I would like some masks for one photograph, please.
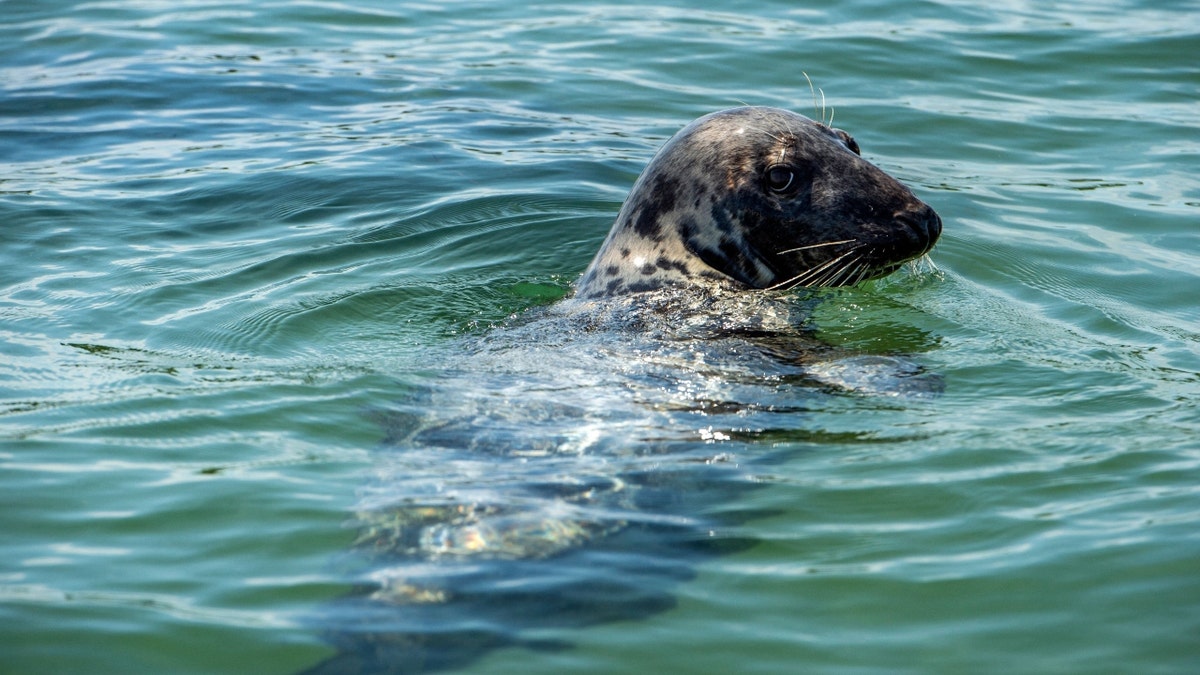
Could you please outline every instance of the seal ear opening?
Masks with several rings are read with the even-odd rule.
[[[852,136],[843,130],[839,129],[831,129],[840,138],[845,145],[845,146],[855,154],[861,156],[860,147]]]

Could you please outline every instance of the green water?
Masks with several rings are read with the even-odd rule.
[[[910,354],[945,383],[936,399],[816,394],[802,386],[772,386],[778,429],[751,434],[717,412],[682,431],[733,457],[755,486],[729,495],[682,490],[704,515],[732,514],[720,554],[684,557],[665,604],[633,616],[554,625],[554,597],[545,598],[549,624],[516,635],[558,647],[487,649],[460,665],[467,672],[1074,672],[1183,673],[1200,669],[1200,111],[1200,6],[1193,2],[971,3],[891,2],[667,4],[96,2],[3,3],[0,57],[0,673],[295,673],[333,655],[319,617],[356,591],[355,511],[402,448],[380,451],[389,428],[373,411],[393,408],[528,309],[556,302],[588,264],[640,169],[664,140],[698,115],[747,102],[821,116],[821,88],[826,118],[855,135],[866,157],[908,184],[941,214],[946,227],[928,268],[824,297],[813,315],[822,340],[861,352]],[[742,383],[706,376],[704,386],[735,398]]]

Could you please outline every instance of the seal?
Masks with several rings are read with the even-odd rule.
[[[577,298],[535,308],[495,330],[463,338],[452,351],[429,350],[412,372],[396,375],[402,397],[373,413],[385,433],[355,513],[359,566],[345,579],[354,592],[324,606],[313,623],[338,651],[305,675],[444,671],[472,666],[489,651],[512,646],[559,650],[570,644],[537,638],[603,622],[639,620],[676,606],[673,588],[691,578],[701,561],[754,543],[740,524],[755,516],[757,502],[742,496],[766,483],[755,462],[777,462],[796,446],[778,439],[805,439],[822,407],[805,402],[841,392],[912,396],[925,392],[919,366],[886,354],[841,354],[806,331],[798,316],[811,306],[810,300],[745,290],[852,284],[887,272],[930,249],[942,227],[936,214],[898,182],[863,159],[850,135],[784,110],[745,107],[703,117],[670,139],[638,179],[610,234],[577,287]]]
[[[593,299],[674,287],[702,286],[736,290],[850,285],[892,273],[905,262],[925,255],[936,242],[942,227],[939,215],[897,180],[861,157],[859,146],[847,132],[780,108],[748,106],[712,113],[683,128],[662,147],[636,181],[604,243],[576,286],[576,298]]]

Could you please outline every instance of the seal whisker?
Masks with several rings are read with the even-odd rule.
[[[836,286],[837,282],[848,269],[854,265],[858,258],[853,257],[826,271],[817,282],[812,285],[820,288]]]
[[[793,285],[820,286],[822,281],[831,269],[836,269],[842,260],[851,255],[852,252],[847,252],[841,256],[827,261],[789,280],[789,285]]]
[[[861,269],[863,265],[860,257],[854,265],[848,265],[843,273],[838,277],[836,285],[853,285],[854,279]]]
[[[860,265],[860,269],[857,276],[854,280],[850,285],[855,285],[859,283],[865,279],[868,275],[871,269],[872,268],[868,265],[864,263]]]
[[[806,287],[815,288],[823,288],[827,287],[830,273],[835,271],[839,268],[835,267],[830,270],[827,270],[809,282],[805,284]]]
[[[869,265],[860,259],[860,261],[856,267],[852,274],[848,275],[846,285],[854,285],[862,281],[869,270]]]
[[[851,285],[850,281],[862,265],[862,255],[859,251],[855,256],[843,263],[838,270],[834,271],[827,275],[824,284],[826,287],[846,285]]]
[[[799,137],[799,134],[797,130],[793,125],[793,119],[785,119],[784,122],[787,132],[793,139]]]
[[[785,290],[795,285],[800,285],[802,284],[801,280],[805,277],[810,275],[815,271],[810,269],[800,274],[784,280],[775,284],[768,286],[763,289],[769,291],[784,289]]]
[[[802,70],[802,73],[808,83],[813,100],[813,108],[814,114],[818,115],[818,122],[823,125],[832,128],[835,110],[829,107],[829,118],[826,122],[826,98],[822,88],[815,87],[811,79],[807,73]],[[820,104],[818,107],[818,93],[820,100]]]
[[[836,281],[840,278],[841,274],[845,271],[847,264],[853,265],[852,261],[848,261],[846,264],[842,264],[833,269],[827,271],[816,285],[818,287],[823,288],[832,287],[837,285]]]
[[[812,285],[820,286],[825,281],[834,275],[838,274],[846,265],[850,265],[861,258],[857,253],[861,247],[855,247],[817,267],[812,271],[821,273],[811,280]]]
[[[857,272],[853,279],[847,285],[856,285],[868,278],[871,274],[873,267],[864,259],[860,264]]]
[[[805,78],[809,86],[812,97],[812,103],[814,115],[818,114],[817,98],[816,89],[810,77],[806,72],[802,71],[802,74]],[[823,122],[823,111],[818,118],[818,121]]]
[[[786,145],[788,141],[782,137],[771,132],[763,128],[756,127],[749,125],[747,125],[742,128],[747,131],[754,132],[765,136],[778,143]]]
[[[847,251],[839,256],[804,271],[799,274],[774,285],[767,287],[763,290],[774,290],[791,287],[796,285],[821,286],[819,281],[831,268],[836,269],[848,257],[855,253],[858,248]]]
[[[853,243],[857,241],[856,239],[845,239],[847,240],[842,240],[819,243],[783,250],[778,252],[779,255],[794,252],[811,249],[842,244]]]

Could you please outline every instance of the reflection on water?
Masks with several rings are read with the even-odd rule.
[[[714,297],[702,293],[665,292],[598,302],[567,301],[476,339],[397,404],[377,416],[389,432],[375,462],[375,475],[359,506],[356,547],[362,590],[322,611],[317,620],[340,653],[311,672],[419,672],[463,666],[497,646],[564,647],[536,639],[538,631],[645,617],[674,607],[673,587],[694,575],[694,566],[714,553],[741,550],[753,543],[735,527],[750,516],[741,498],[760,481],[755,473],[784,458],[774,445],[790,448],[816,441],[811,414],[846,396],[880,397],[899,415],[913,401],[937,395],[941,381],[906,359],[843,354],[817,341],[798,322],[814,302],[757,293]]]

